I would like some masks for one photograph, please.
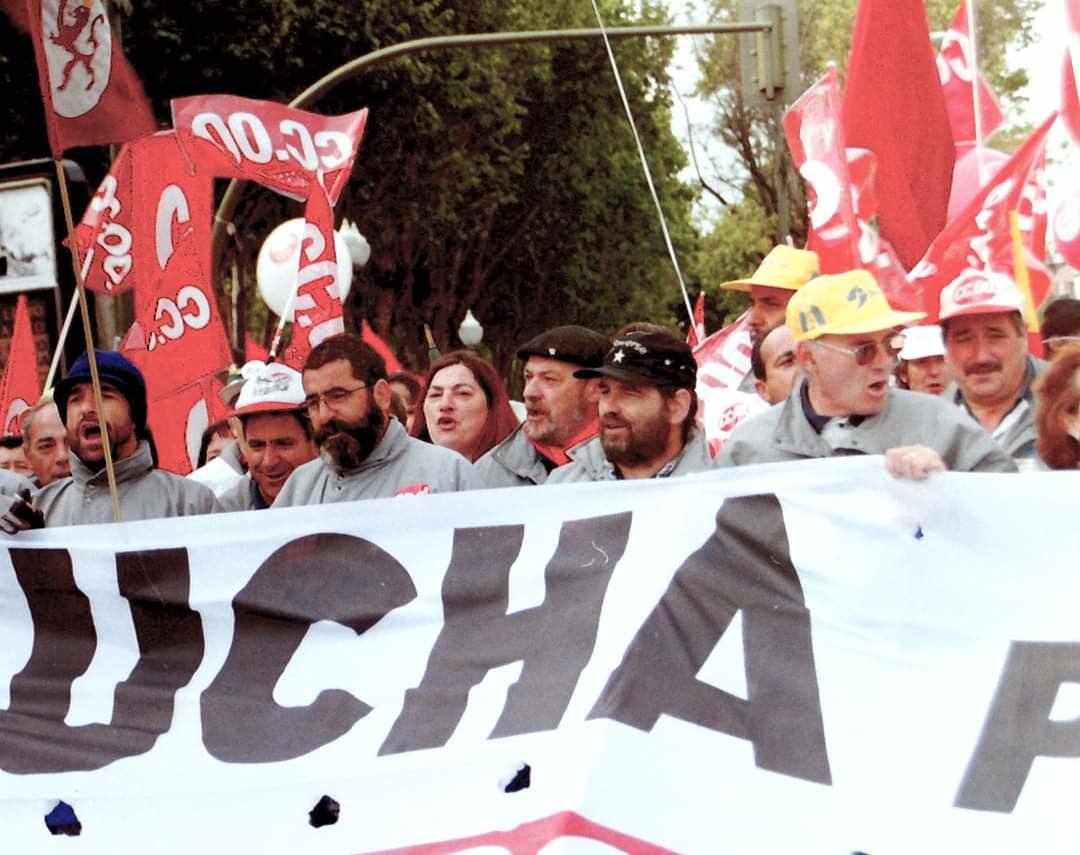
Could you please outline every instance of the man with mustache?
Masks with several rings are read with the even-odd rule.
[[[246,378],[229,416],[240,421],[240,435],[243,439],[243,455],[249,471],[218,498],[224,510],[232,511],[265,509],[271,505],[294,470],[317,456],[317,448],[313,439],[311,423],[304,412],[305,396],[301,375],[285,364],[253,362],[244,367]]]
[[[606,337],[585,327],[568,325],[553,328],[534,337],[518,350],[516,357],[524,363],[524,382],[523,397],[527,415],[524,423],[475,463],[484,487],[543,485],[551,472],[573,460],[579,449],[598,433],[596,380],[575,378],[575,371],[584,368],[599,368],[610,345]]]
[[[1045,371],[1046,363],[1028,354],[1026,328],[1023,313],[1025,300],[1016,285],[1004,274],[967,269],[941,292],[939,317],[944,334],[947,356],[958,388],[946,396],[972,415],[1009,455],[1017,460],[1035,462],[1035,399],[1031,388],[1035,378]]]
[[[383,360],[372,348],[356,336],[341,334],[326,339],[309,353],[302,372],[305,395],[304,409],[311,423],[319,457],[296,468],[275,499],[273,507],[316,504],[470,489],[478,486],[472,464],[456,452],[409,437],[397,419],[387,417],[392,393]]]
[[[572,462],[552,472],[546,483],[677,477],[713,468],[703,432],[695,423],[698,402],[695,390],[697,367],[690,346],[666,332],[632,332],[615,339],[601,367],[577,370],[574,376],[580,379],[598,378],[600,434],[584,446]]]
[[[11,534],[30,528],[114,522],[114,514],[105,466],[104,443],[109,441],[122,521],[129,521],[209,513],[221,509],[211,491],[205,486],[155,467],[147,427],[147,390],[140,370],[117,352],[97,351],[96,355],[104,415],[98,413],[94,398],[88,356],[84,353],[75,362],[67,376],[56,385],[54,397],[59,415],[66,427],[71,476],[47,484],[30,500],[28,493],[21,496],[0,519],[0,528]]]
[[[1017,471],[1014,462],[962,411],[938,397],[891,388],[889,380],[903,342],[902,327],[925,317],[921,312],[894,311],[871,274],[861,269],[815,279],[795,294],[787,308],[786,323],[796,340],[796,357],[803,374],[786,400],[738,425],[718,456],[719,465],[741,465],[858,454],[884,454],[888,470],[897,477],[920,479],[945,469],[963,471]]]

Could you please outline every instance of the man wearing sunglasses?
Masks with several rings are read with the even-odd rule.
[[[884,454],[889,471],[899,477],[921,479],[936,471],[1017,471],[1014,463],[966,413],[937,397],[892,388],[889,381],[903,343],[902,327],[924,317],[923,313],[894,311],[870,273],[860,270],[814,279],[795,294],[787,307],[786,322],[796,342],[796,356],[803,375],[787,399],[736,427],[717,460],[720,465],[740,465],[854,454]]]
[[[276,497],[273,507],[316,504],[470,489],[477,486],[472,464],[459,453],[409,437],[397,419],[388,417],[392,394],[383,359],[359,337],[343,334],[326,339],[309,353],[302,374],[305,399],[303,406],[321,454],[318,458],[296,468]]]

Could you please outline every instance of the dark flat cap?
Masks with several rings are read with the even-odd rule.
[[[523,361],[534,355],[557,360],[588,368],[596,368],[603,364],[604,356],[611,344],[606,337],[585,327],[573,325],[566,325],[553,328],[538,335],[526,343],[517,351],[517,358]]]
[[[696,383],[697,365],[690,346],[674,336],[660,332],[634,332],[615,339],[601,366],[597,368],[587,368],[574,372],[577,378],[609,377],[628,384],[662,386],[693,389]]]

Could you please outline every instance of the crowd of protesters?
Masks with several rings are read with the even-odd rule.
[[[854,454],[881,454],[894,477],[922,479],[943,470],[1008,472],[1080,467],[1080,301],[1063,297],[1046,307],[1040,332],[1049,362],[1030,356],[1024,298],[1015,283],[1000,274],[968,271],[942,291],[937,324],[926,324],[924,313],[897,311],[866,270],[820,276],[815,254],[781,245],[773,250],[753,275],[724,285],[750,294],[751,371],[739,389],[761,396],[763,411],[742,420],[715,457],[706,443],[697,393],[697,366],[691,347],[666,328],[645,322],[628,325],[609,339],[597,331],[570,325],[549,329],[523,343],[517,353],[523,381],[523,402],[512,402],[496,369],[473,350],[453,351],[434,361],[424,378],[405,372],[388,375],[382,358],[360,338],[344,333],[313,348],[300,372],[281,364],[252,363],[226,391],[229,419],[205,432],[197,471],[185,478],[158,469],[147,422],[147,389],[139,370],[119,353],[97,351],[103,414],[95,406],[87,355],[80,357],[52,393],[23,413],[21,439],[0,445],[0,528],[9,534],[35,527],[108,522],[115,518],[103,451],[109,443],[121,519],[131,520],[501,487],[684,476],[724,467]]]

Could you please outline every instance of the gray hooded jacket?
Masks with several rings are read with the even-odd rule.
[[[618,480],[614,465],[606,458],[599,435],[580,447],[580,451],[572,462],[553,471],[548,478],[547,484],[579,482]],[[665,465],[654,477],[678,477],[715,468],[716,462],[710,457],[704,434],[699,428],[694,427],[686,444],[679,455]]]

